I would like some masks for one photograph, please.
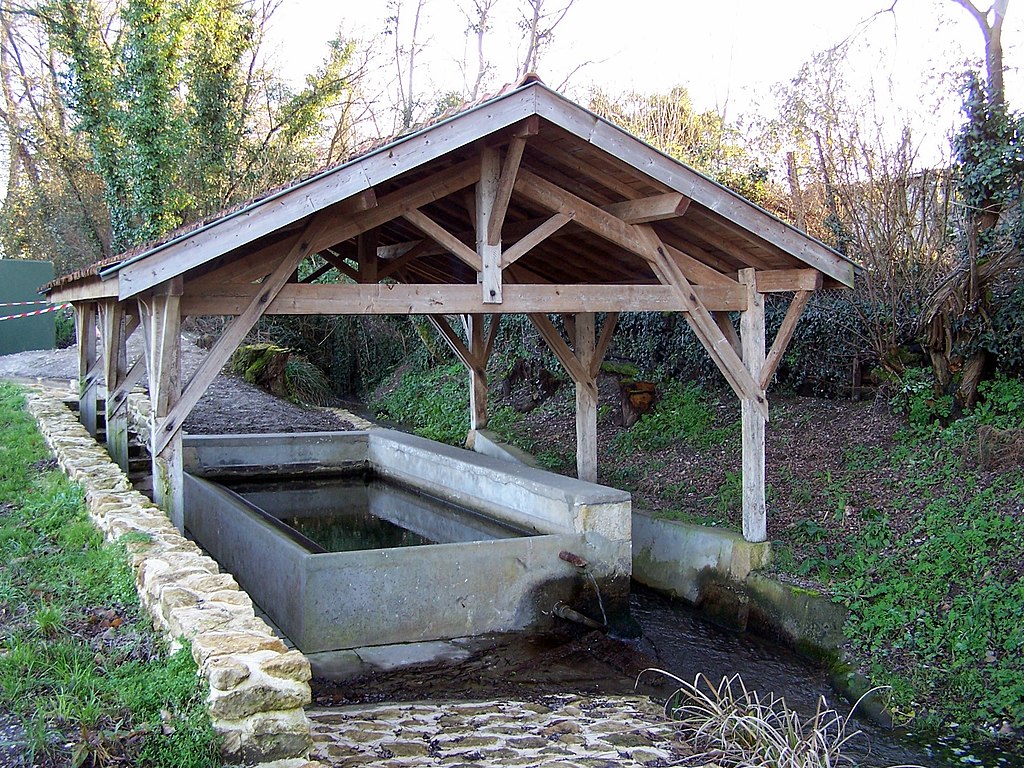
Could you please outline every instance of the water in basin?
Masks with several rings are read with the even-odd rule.
[[[303,479],[235,484],[230,488],[311,552],[342,552],[500,539],[531,535],[530,532],[372,475],[316,479]]]

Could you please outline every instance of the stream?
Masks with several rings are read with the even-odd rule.
[[[784,698],[789,706],[806,717],[813,716],[819,696],[824,696],[830,705],[846,715],[851,707],[834,692],[824,670],[798,656],[788,647],[758,636],[719,629],[680,603],[634,585],[631,607],[633,616],[644,628],[643,649],[655,657],[665,670],[690,682],[701,672],[714,682],[739,672],[747,686],[762,693],[771,692]],[[991,748],[981,749],[952,739],[926,740],[904,731],[884,729],[856,716],[850,729],[862,731],[862,735],[850,741],[843,752],[862,766],[880,767],[910,764],[933,768],[976,766],[983,768],[1007,768],[1024,764],[1024,758]]]
[[[354,679],[313,679],[315,705],[324,707],[396,701],[523,699],[568,692],[610,695],[632,695],[639,691],[663,702],[675,687],[651,672],[641,676],[641,686],[636,687],[638,673],[651,667],[660,668],[690,682],[701,672],[714,683],[740,672],[746,686],[762,694],[773,693],[806,718],[813,716],[820,695],[845,716],[851,707],[832,689],[825,671],[780,643],[748,633],[739,633],[719,628],[682,603],[634,584],[630,612],[643,628],[643,638],[619,642],[597,631],[584,631],[574,624],[565,624],[565,634],[507,634],[452,642],[464,652],[457,659],[449,658],[402,668],[372,671]],[[863,732],[849,741],[842,752],[864,768],[916,765],[926,768],[1011,768],[1024,765],[1024,757],[990,748],[981,749],[952,739],[925,740],[905,731],[887,730],[855,715],[848,731]]]

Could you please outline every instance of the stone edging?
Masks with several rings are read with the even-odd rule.
[[[121,540],[127,551],[141,603],[174,650],[187,643],[209,690],[207,702],[214,730],[221,739],[222,756],[229,761],[255,765],[268,760],[264,768],[314,768],[320,764],[306,760],[311,745],[310,724],[303,708],[311,699],[309,662],[299,651],[289,650],[255,614],[251,600],[230,574],[220,572],[218,564],[175,530],[164,512],[132,487],[127,477],[58,398],[33,388],[26,388],[27,405],[62,470],[83,488],[89,516],[109,541]]]

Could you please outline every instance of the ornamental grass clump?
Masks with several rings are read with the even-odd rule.
[[[680,735],[695,752],[681,764],[698,765],[712,764],[726,768],[834,768],[857,765],[853,759],[842,754],[843,747],[862,732],[849,729],[849,718],[828,707],[824,698],[820,698],[813,718],[804,719],[773,694],[762,695],[747,688],[739,674],[724,678],[716,687],[705,675],[698,675],[692,684],[662,670],[651,669],[643,672],[656,672],[669,678],[679,685],[665,705],[666,716],[678,722],[681,730]]]

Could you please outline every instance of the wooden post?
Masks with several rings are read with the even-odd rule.
[[[78,346],[79,398],[79,419],[91,435],[97,436],[97,395],[98,375],[96,335],[97,325],[97,306],[95,302],[81,302],[74,305]]]
[[[597,456],[597,415],[598,399],[595,378],[592,371],[595,354],[595,313],[578,313],[575,318],[575,355],[588,375],[588,381],[576,381],[576,426],[577,448],[577,477],[587,482],[597,482],[598,463]]]
[[[181,396],[180,311],[181,283],[179,279],[172,282],[165,293],[152,295],[139,301],[139,309],[145,335],[149,389],[152,407],[151,426],[152,441],[151,446],[154,500],[168,515],[171,521],[181,532],[184,528],[183,475],[180,421],[169,435],[162,435],[168,415]]]
[[[753,399],[743,397],[741,403],[742,437],[743,534],[746,541],[761,542],[766,540],[765,465],[765,433],[766,419],[761,411],[760,404]],[[765,318],[763,294],[757,292],[755,270],[744,269],[739,271],[740,282],[747,287],[748,298],[746,311],[741,312],[740,329],[743,363],[754,381],[760,382],[765,359]]]
[[[377,250],[380,228],[374,228],[359,235],[357,239],[357,258],[359,265],[359,272],[360,282],[371,284],[378,282],[378,257]]]
[[[471,355],[471,363],[468,367],[470,378],[470,432],[487,427],[488,421],[488,384],[486,372],[487,355],[484,327],[484,314],[471,314],[463,316]],[[492,323],[497,323],[497,316],[493,316]]]
[[[498,148],[484,148],[481,153],[481,175],[476,187],[476,251],[482,262],[481,278],[483,303],[502,303],[502,278],[501,269],[502,257],[500,229],[493,238],[488,235],[491,219],[495,212],[495,206],[501,174],[501,160]]]
[[[127,361],[124,305],[113,298],[100,302],[99,311],[103,348],[104,378],[107,392],[105,402],[106,446],[111,457],[126,473],[128,470],[128,424],[127,393],[122,389],[127,376]]]

